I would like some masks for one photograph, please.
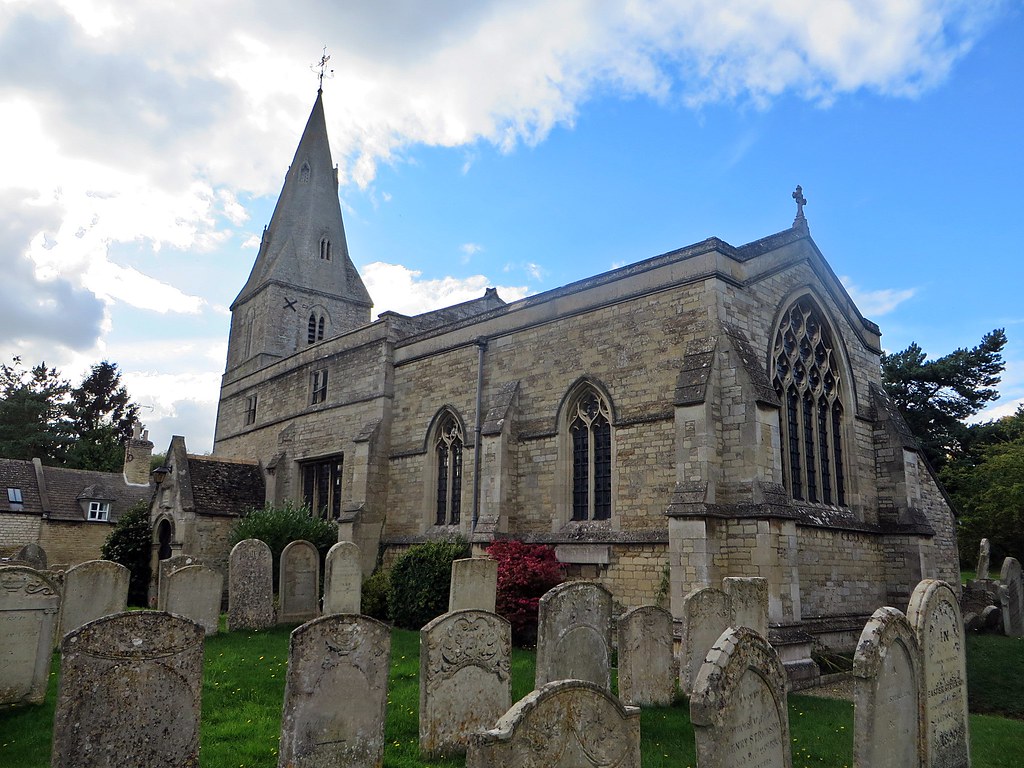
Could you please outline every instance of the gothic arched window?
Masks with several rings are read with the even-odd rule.
[[[314,312],[310,314],[307,327],[307,343],[311,344],[317,341],[323,340],[325,332],[325,315]]]
[[[571,519],[575,521],[609,519],[611,515],[611,427],[610,408],[602,396],[592,388],[588,387],[571,403],[568,414],[568,430],[571,441]]]
[[[792,496],[796,500],[844,506],[846,502],[843,462],[843,444],[844,414],[841,400],[845,378],[832,338],[817,306],[808,295],[799,299],[783,314],[777,327],[772,353],[773,385],[782,403],[781,427],[784,475]]]
[[[462,429],[456,417],[451,412],[446,412],[441,419],[437,429],[433,445],[436,468],[436,525],[456,525],[460,522],[462,485],[463,451],[464,442]]]
[[[320,240],[320,259],[329,261],[331,258],[331,242],[329,238],[325,237]]]

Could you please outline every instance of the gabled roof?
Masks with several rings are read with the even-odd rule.
[[[192,496],[196,514],[238,516],[256,508],[263,508],[265,499],[265,488],[263,474],[257,463],[219,459],[210,457],[189,455],[187,459],[188,472],[191,480]]]

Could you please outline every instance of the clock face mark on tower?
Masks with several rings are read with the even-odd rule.
[[[294,312],[297,312],[296,306],[297,300],[292,300],[285,297],[285,303],[283,309],[290,309]]]

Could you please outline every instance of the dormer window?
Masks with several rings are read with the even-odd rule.
[[[13,488],[9,487],[7,490],[9,506],[12,511],[19,511],[23,509],[23,500],[21,488]]]
[[[330,261],[331,259],[331,241],[325,237],[320,240],[320,256],[321,260]]]
[[[87,514],[87,521],[105,522],[109,521],[110,507],[110,503],[105,501],[90,501]]]

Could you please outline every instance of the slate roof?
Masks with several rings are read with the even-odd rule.
[[[194,507],[197,514],[225,516],[238,516],[254,508],[263,508],[265,499],[265,489],[263,475],[258,463],[218,459],[209,457],[189,455],[187,459]]]
[[[0,514],[7,512],[13,512],[17,514],[29,514],[42,515],[43,509],[37,483],[35,470],[31,461],[8,459],[0,459]],[[11,509],[7,493],[7,488],[16,488],[21,490],[23,502],[22,509]]]

